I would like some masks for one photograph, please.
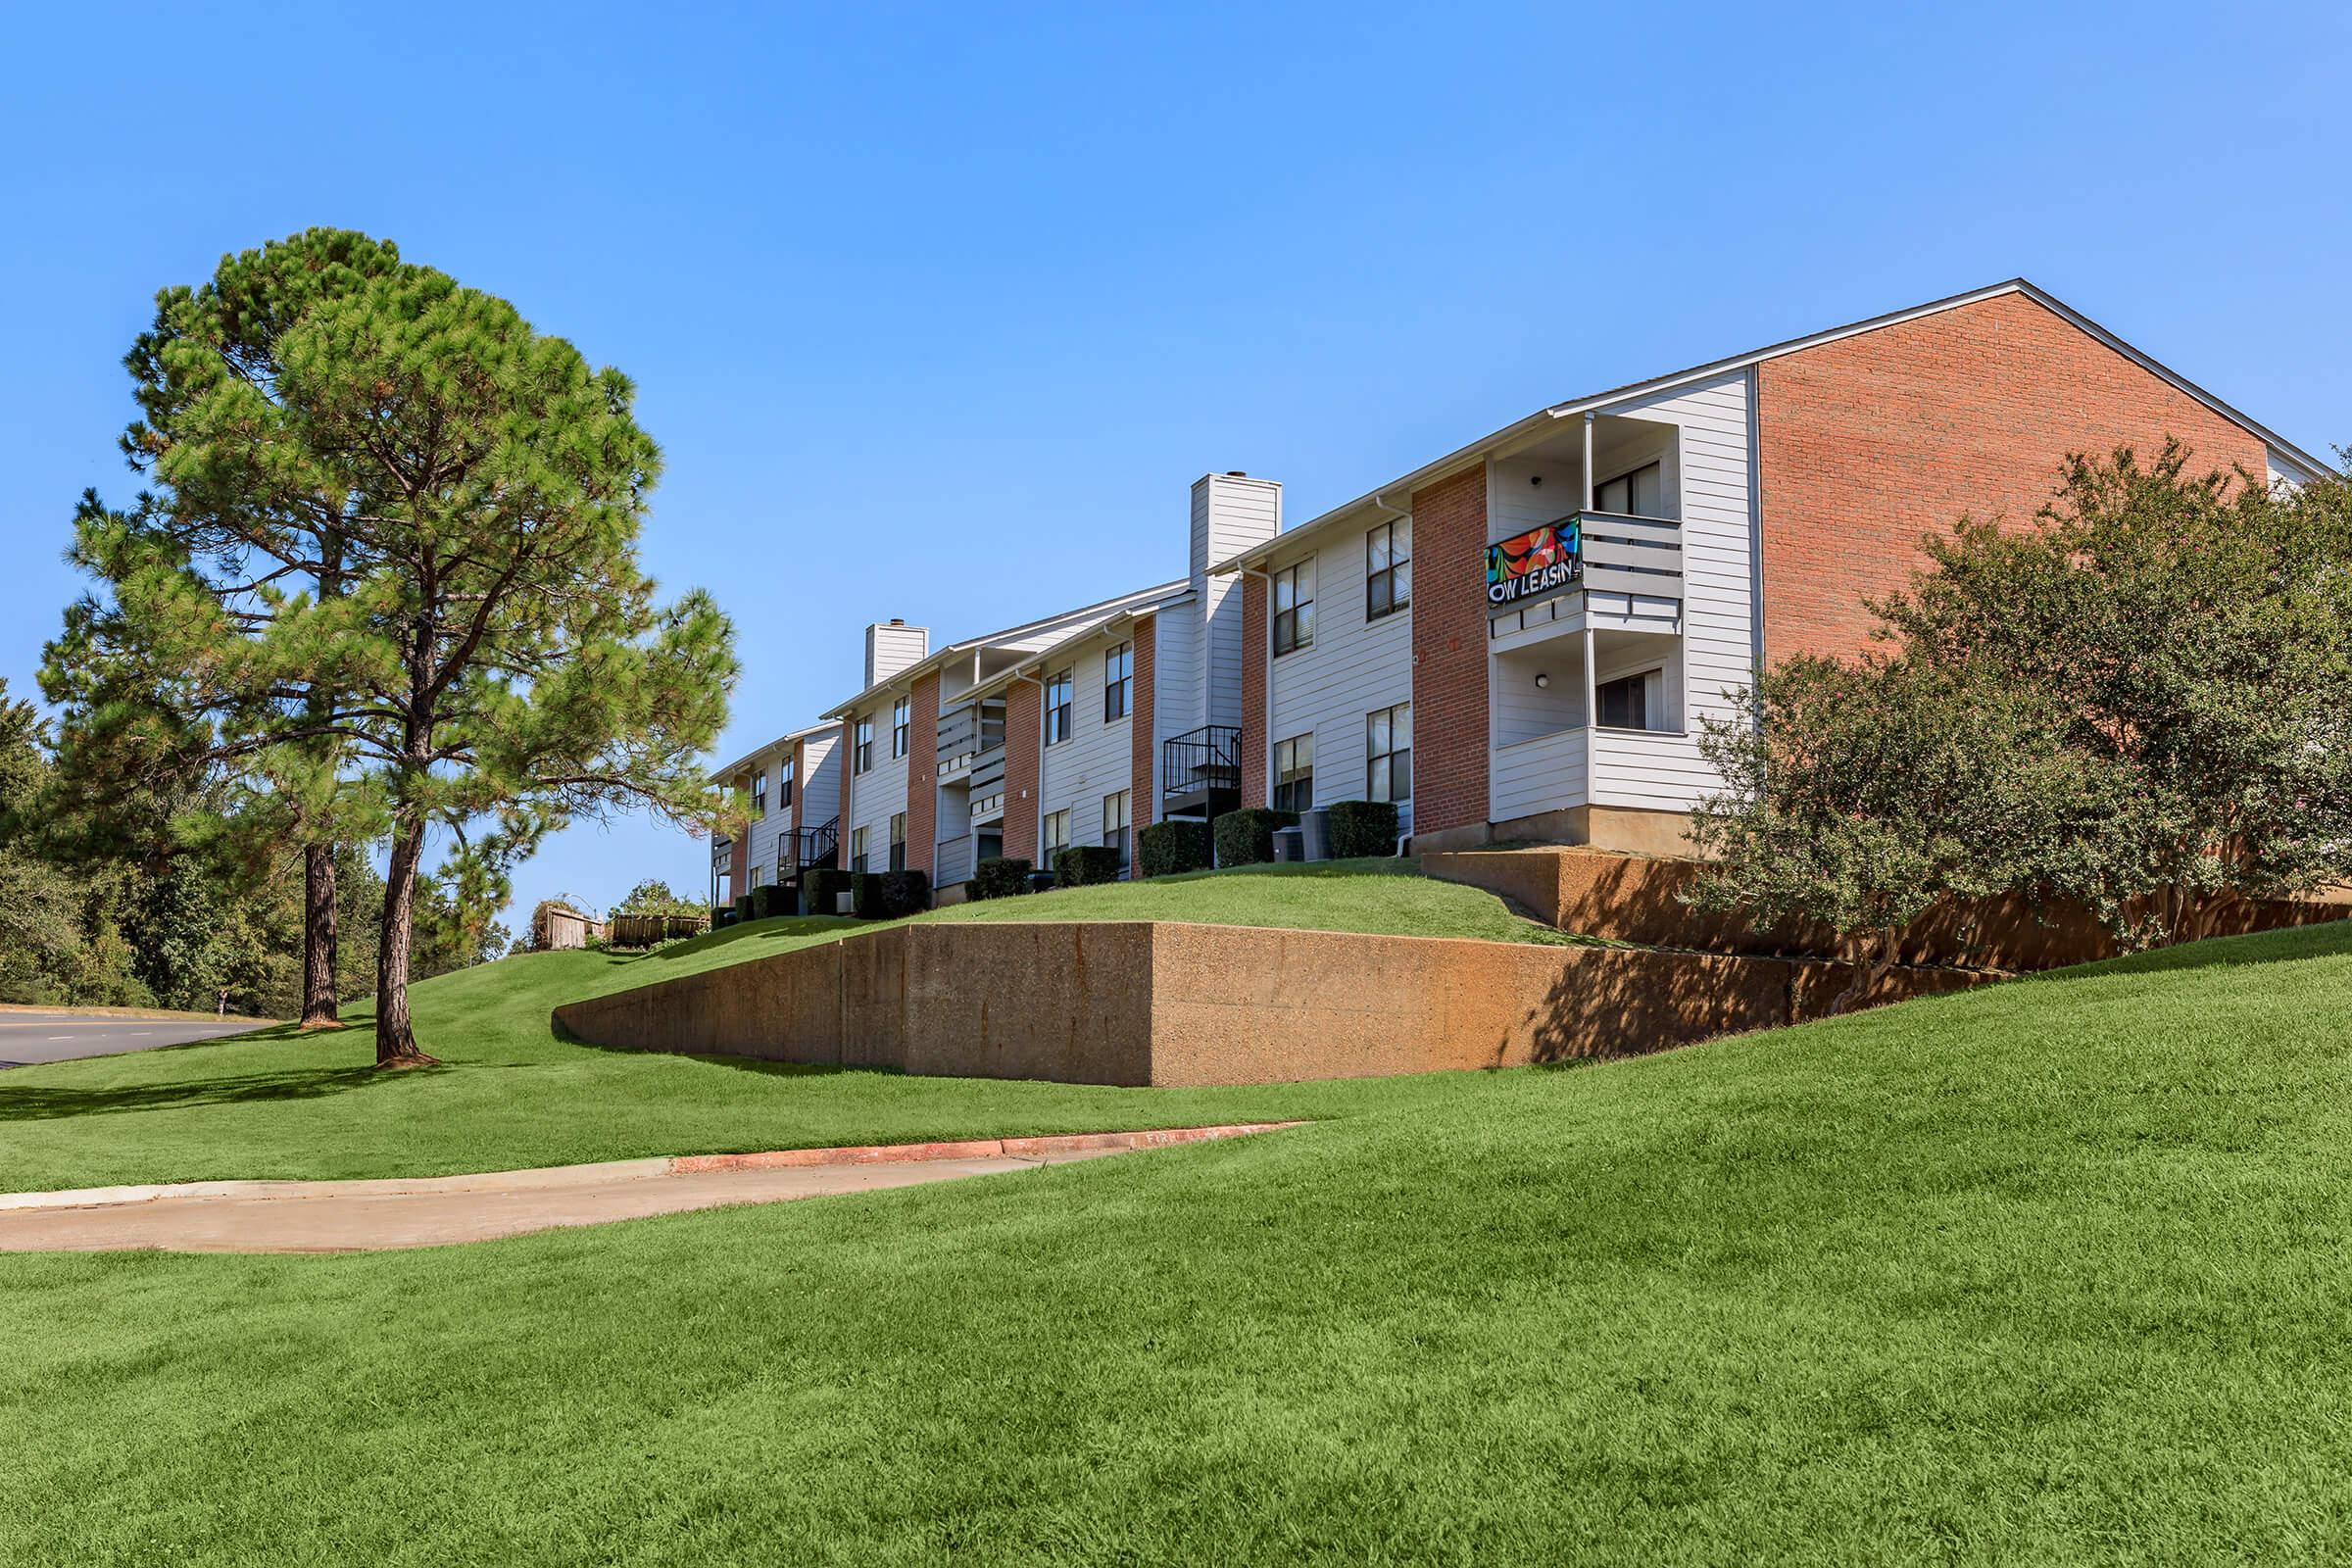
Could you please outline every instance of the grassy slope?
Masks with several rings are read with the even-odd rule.
[[[434,1252],[323,1258],[0,1257],[0,1550],[25,1561],[481,1562],[2047,1562],[2325,1561],[2352,1553],[2352,1384],[2340,1344],[2351,1297],[2352,926],[2235,940],[1594,1069],[1481,1075],[1484,1092],[1267,1137],[930,1189],[683,1217]]]
[[[417,985],[412,1001],[420,1041],[451,1067],[388,1079],[374,1073],[366,1033],[303,1038],[282,1030],[230,1042],[18,1069],[0,1075],[0,1191],[234,1177],[422,1175],[671,1153],[1322,1116],[1480,1092],[1474,1079],[1445,1078],[1205,1091],[1125,1091],[1060,1085],[909,1078],[612,1052],[556,1041],[548,1017],[557,1003],[765,956],[863,928],[851,921],[815,917],[751,923],[641,957],[571,952],[522,956]],[[1511,914],[1491,894],[1393,871],[1399,862],[1366,862],[1350,868],[1301,867],[1077,890],[940,910],[922,919],[1157,918],[1526,940],[1561,938]]]

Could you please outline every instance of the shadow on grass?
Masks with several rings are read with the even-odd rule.
[[[858,929],[877,923],[839,915],[808,915],[779,917],[729,926],[718,931],[627,957],[621,962],[667,961],[692,956],[741,942],[755,940],[779,940],[810,935]]]
[[[2037,980],[2062,980],[2104,975],[2175,972],[2221,966],[2238,966],[2302,960],[2352,954],[2352,920],[2336,920],[2278,928],[2263,932],[2216,937],[2043,972],[2027,978]]]
[[[0,1123],[218,1105],[319,1099],[389,1080],[370,1066],[308,1069],[177,1083],[85,1088],[62,1087],[18,1087],[0,1081]]]

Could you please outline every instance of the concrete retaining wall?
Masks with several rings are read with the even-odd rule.
[[[1485,888],[1516,904],[1534,918],[1572,932],[1619,941],[1735,954],[1824,956],[1837,952],[1834,932],[1797,923],[1759,927],[1736,916],[1705,915],[1679,901],[1700,869],[1692,860],[1646,858],[1583,848],[1542,848],[1429,853],[1420,859],[1424,874]],[[2017,972],[2038,971],[2118,956],[2118,945],[2086,911],[2072,904],[2043,906],[2015,898],[1966,906],[1946,904],[1922,918],[1904,935],[1902,963],[1982,967]],[[2201,909],[2196,936],[2213,937],[2352,918],[2352,903],[2325,900],[2253,901],[2224,897]]]
[[[1846,965],[1813,960],[1146,922],[902,925],[566,1005],[554,1015],[574,1036],[604,1046],[899,1069],[914,1073],[1128,1085],[1209,1085],[1377,1075],[1631,1054],[1818,1015],[1851,979]],[[1893,973],[1869,1000],[1874,1004],[1963,987],[1983,978],[1948,969]]]

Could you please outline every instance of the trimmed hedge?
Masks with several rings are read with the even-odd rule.
[[[1058,851],[1054,857],[1054,869],[1055,884],[1059,887],[1072,887],[1114,882],[1118,879],[1121,867],[1119,853],[1113,846],[1071,846]]]
[[[1030,893],[1031,862],[1027,858],[1009,857],[988,857],[978,861],[968,887],[968,897],[975,901],[1021,895]]]
[[[910,869],[900,871],[849,873],[854,914],[861,919],[892,919],[918,912],[930,906],[929,877],[922,871]]]
[[[733,902],[734,919],[738,924],[754,918],[755,901],[753,894],[748,893],[737,897]]]
[[[798,913],[797,902],[792,891],[777,884],[764,884],[752,891],[753,918],[763,919]]]
[[[1139,874],[1147,878],[1184,873],[1208,867],[1213,863],[1213,840],[1208,822],[1191,819],[1174,819],[1148,824],[1137,834]]]
[[[1393,803],[1351,800],[1333,803],[1327,809],[1326,851],[1333,858],[1347,858],[1395,856],[1400,826],[1398,807]]]
[[[1265,808],[1245,808],[1219,815],[1212,826],[1216,863],[1223,867],[1269,862],[1275,858],[1272,835],[1277,828],[1296,826],[1298,820],[1298,813]]]
[[[838,894],[851,891],[851,874],[836,867],[809,867],[802,872],[802,903],[804,911],[810,914],[832,915],[837,912],[836,906]]]

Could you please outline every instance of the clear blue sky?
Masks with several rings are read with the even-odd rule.
[[[2352,26],[2342,6],[1851,8],[1555,6],[1439,8],[809,8],[515,7],[18,8],[0,72],[0,272],[15,354],[0,388],[8,460],[0,479],[0,673],[22,694],[76,582],[58,559],[79,489],[130,490],[113,441],[130,412],[120,361],[160,285],[204,277],[221,253],[317,223],[374,231],[632,374],[667,466],[644,548],[666,586],[709,585],[736,616],[747,672],[724,744],[730,754],[808,719],[857,687],[860,626],[895,613],[953,637],[1181,572],[1186,486],[1201,470],[1237,467],[1284,480],[1294,522],[1549,402],[2022,272],[2311,451],[2352,441],[2352,183],[2342,83]],[[519,874],[517,906],[561,890],[602,906],[646,873],[701,888],[706,852],[676,833],[631,822],[571,829]]]

